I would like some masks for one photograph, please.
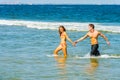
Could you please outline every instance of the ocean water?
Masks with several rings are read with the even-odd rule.
[[[0,80],[119,80],[119,76],[120,70],[119,71],[120,61],[120,7],[119,5],[0,5]],[[62,56],[62,52],[59,52],[59,57],[53,56],[53,52],[55,48],[59,45],[60,37],[59,39],[58,29],[59,25],[64,25],[70,38],[74,41],[79,38],[86,34],[88,30],[87,27],[89,23],[91,23],[95,24],[95,28],[100,31],[107,36],[111,44],[110,46],[107,46],[106,42],[100,36],[99,39],[99,50],[102,56],[98,57],[92,58],[89,57],[90,47],[90,43],[89,38],[85,40],[82,42],[78,43],[76,47],[74,47],[68,42],[67,41],[68,47],[68,56],[69,57],[65,58]]]

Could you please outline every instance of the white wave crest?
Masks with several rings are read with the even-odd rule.
[[[17,20],[0,20],[0,25],[9,25],[20,26],[24,26],[30,28],[45,29],[57,30],[58,28],[58,26],[63,25],[67,28],[67,30],[83,31],[88,31],[88,27],[87,27],[89,23],[85,23],[73,22],[45,22],[35,21],[31,21]],[[104,25],[101,23],[94,23],[96,27],[97,30],[105,31],[110,32],[120,33],[120,23],[114,24],[116,23],[112,24],[114,23],[106,23],[106,25]]]
[[[120,56],[120,55],[109,55],[105,54],[97,57],[91,56],[85,56],[81,57],[79,56],[75,56],[75,58],[79,59],[83,59],[96,58],[118,58],[119,60]]]

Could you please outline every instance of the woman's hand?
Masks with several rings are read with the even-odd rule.
[[[78,42],[76,40],[74,43],[73,41],[73,46],[75,47]]]
[[[110,42],[108,41],[105,42],[110,46]]]

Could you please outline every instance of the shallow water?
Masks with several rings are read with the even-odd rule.
[[[120,37],[119,33],[115,33],[103,32],[109,39],[111,43],[111,46],[107,46],[105,42],[102,38],[99,38],[100,47],[99,48],[100,51],[103,56],[102,58],[96,58],[91,59],[86,57],[85,55],[89,54],[90,50],[90,45],[89,38],[85,40],[82,42],[78,43],[76,47],[73,47],[68,41],[68,55],[67,59],[62,57],[62,52],[60,52],[58,57],[54,57],[53,55],[53,51],[59,44],[59,36],[57,30],[52,30],[44,29],[42,30],[29,28],[22,26],[2,26],[1,24],[0,29],[0,79],[3,80],[74,80],[80,80],[78,79],[85,80],[119,80],[119,76],[120,70],[119,71],[120,62],[119,64],[120,58],[119,59],[120,55],[119,56],[120,50],[119,48],[120,44]],[[84,35],[87,32],[75,31],[67,31],[68,34],[73,41]]]
[[[0,80],[119,80],[119,76],[120,70],[119,71],[120,61],[120,10],[119,5],[63,5],[0,5]],[[107,36],[111,44],[110,46],[107,46],[106,42],[100,36],[99,39],[99,50],[102,56],[98,57],[89,57],[90,47],[90,45],[89,38],[85,40],[82,42],[78,43],[76,47],[74,47],[68,42],[67,41],[68,49],[68,56],[67,58],[61,57],[63,56],[61,51],[59,52],[59,56],[53,56],[53,52],[55,48],[59,45],[60,38],[57,30],[59,25],[63,25],[66,27],[69,37],[74,41],[82,36],[86,34],[89,22],[95,24],[95,28],[100,31]]]

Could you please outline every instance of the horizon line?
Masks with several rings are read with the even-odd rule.
[[[116,5],[120,5],[120,4],[54,4],[50,3],[42,4],[28,3],[17,3],[13,4],[15,3],[6,4],[2,3],[2,4],[0,2],[0,5]]]

